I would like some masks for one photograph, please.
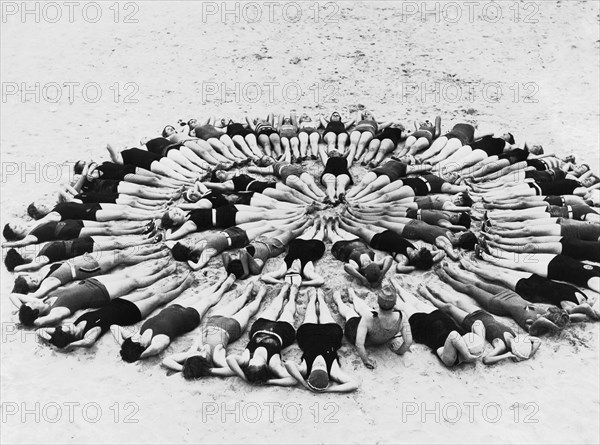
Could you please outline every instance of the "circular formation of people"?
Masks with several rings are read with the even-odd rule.
[[[119,149],[107,144],[110,161],[76,161],[72,182],[30,204],[22,220],[8,222],[3,229],[6,268],[15,274],[11,300],[22,329],[37,329],[37,335],[50,346],[65,352],[92,345],[109,330],[119,342],[121,359],[130,363],[162,354],[162,365],[192,380],[209,376],[238,377],[251,384],[302,386],[314,392],[346,392],[358,389],[359,381],[344,369],[338,353],[345,337],[369,370],[377,366],[367,348],[388,344],[393,353],[404,355],[414,343],[424,344],[448,367],[480,360],[488,366],[505,359],[529,360],[541,345],[540,337],[567,330],[572,323],[600,320],[600,178],[585,164],[544,152],[542,146],[516,142],[511,133],[486,132],[471,123],[458,123],[443,135],[441,118],[414,124],[414,131],[396,121],[382,122],[362,107],[346,120],[338,112],[316,119],[306,114],[273,115],[239,122],[211,117],[166,126],[159,137],[140,139],[140,148]],[[326,255],[327,246],[348,281],[347,290],[333,290],[327,303],[318,262]],[[197,340],[190,349],[161,354],[180,336],[197,329]],[[285,358],[285,349],[296,342],[303,353],[299,363]],[[199,271],[217,256],[210,266],[224,269],[214,282]],[[227,352],[228,346],[249,331],[243,353]],[[237,280],[248,280],[229,302],[222,301]],[[431,276],[416,285],[409,274],[432,269]],[[358,163],[366,168],[362,178],[350,172]],[[296,320],[297,306],[306,306],[303,320]],[[370,307],[365,296],[376,294],[377,307]],[[331,311],[334,306],[344,325],[337,324]],[[268,306],[262,303],[269,291],[275,296]]]

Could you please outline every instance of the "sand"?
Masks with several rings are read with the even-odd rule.
[[[271,20],[266,3],[239,4],[239,13],[221,17],[222,2],[202,4],[189,2],[132,2],[110,9],[110,3],[100,3],[101,19],[91,24],[97,11],[83,3],[74,12],[71,24],[66,5],[55,24],[56,11],[40,6],[39,24],[33,16],[8,15],[21,4],[6,2],[1,27],[1,75],[3,88],[1,129],[2,165],[2,220],[23,216],[27,203],[68,179],[67,169],[58,165],[79,159],[104,159],[106,142],[133,147],[142,136],[155,136],[166,123],[211,114],[236,118],[273,111],[304,110],[316,116],[338,110],[345,116],[358,105],[367,106],[378,117],[405,121],[442,116],[445,130],[458,121],[473,120],[486,129],[509,130],[520,140],[542,144],[547,152],[574,153],[598,171],[599,7],[597,2],[501,2],[499,21],[485,1],[475,8],[470,18],[468,5],[439,3],[439,15],[408,14],[422,2],[333,2],[318,5],[318,19],[314,3],[276,4]],[[533,360],[486,367],[480,363],[448,370],[422,345],[400,358],[384,348],[372,352],[378,368],[368,371],[348,343],[341,348],[342,366],[361,381],[361,389],[353,394],[320,396],[298,389],[250,387],[238,379],[186,381],[179,375],[168,376],[158,357],[133,365],[120,361],[117,343],[107,334],[92,349],[65,355],[37,343],[33,332],[17,330],[8,297],[12,276],[2,268],[2,297],[1,386],[3,443],[257,443],[268,442],[291,443],[443,443],[597,443],[599,439],[599,324],[574,325],[558,337],[546,338]],[[342,274],[340,264],[327,255],[317,266],[327,279],[324,289],[330,304],[332,289],[352,287],[366,291]],[[195,273],[200,283],[217,276],[221,262],[213,259],[205,271]],[[195,331],[175,341],[166,353],[186,349],[199,332]],[[13,91],[23,85],[34,89],[39,82],[38,96]],[[435,279],[429,273],[408,279],[412,286],[424,279]],[[295,345],[284,356],[299,359],[300,352]],[[258,6],[263,13],[259,21],[250,24]],[[305,297],[295,320],[302,320],[306,303]],[[238,352],[246,342],[244,338],[231,347]],[[71,99],[67,82],[75,82]],[[358,178],[365,170],[356,167],[353,172]],[[420,94],[438,88],[441,94]],[[277,290],[270,288],[267,303]],[[458,21],[454,7],[461,6]],[[297,6],[301,17],[294,23]]]

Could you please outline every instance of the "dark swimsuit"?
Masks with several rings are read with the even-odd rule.
[[[470,145],[473,141],[475,129],[472,125],[468,124],[460,123],[455,125],[454,125],[453,129],[448,133],[444,136],[448,139],[455,138],[460,140],[463,146],[466,145]]]
[[[582,186],[578,181],[569,179],[563,179],[551,182],[541,183],[532,182],[528,183],[529,187],[535,190],[537,195],[568,195],[573,194],[573,191],[577,188]]]
[[[73,324],[77,325],[82,322],[86,322],[82,336],[95,327],[100,327],[100,332],[99,337],[107,333],[112,325],[129,326],[137,323],[142,320],[142,316],[138,307],[131,301],[120,298],[116,298],[107,305],[97,310],[88,312],[79,317]]]
[[[81,200],[84,204],[97,203],[116,203],[116,202],[120,195],[119,193],[109,193],[87,192],[83,192],[85,193],[80,193],[74,196],[75,199]]]
[[[419,239],[434,245],[438,237],[442,236],[447,238],[447,230],[440,227],[431,225],[422,221],[414,220],[404,226],[401,235],[409,239]]]
[[[529,154],[528,150],[520,149],[514,149],[502,153],[498,155],[498,160],[508,160],[510,165],[512,165],[526,160]]]
[[[423,137],[427,139],[430,145],[433,140],[435,133],[435,127],[434,125],[430,125],[424,124],[426,125],[421,125],[418,130],[412,133],[411,135],[417,139]]]
[[[53,208],[51,212],[56,212],[61,216],[61,220],[83,220],[96,221],[96,212],[102,209],[100,205],[96,203],[85,203],[81,204],[73,202],[59,203]]]
[[[323,176],[326,174],[331,174],[336,177],[343,175],[347,175],[350,179],[350,185],[354,184],[353,183],[352,177],[348,169],[347,159],[343,157],[330,157],[327,161],[325,168],[320,178],[321,183],[323,184]]]
[[[464,329],[456,324],[456,323],[450,316],[439,310],[436,310],[430,313],[416,313],[409,317],[409,321],[414,342],[427,345],[434,353],[444,345],[451,332],[456,331],[462,336],[466,333]]]
[[[252,130],[249,129],[242,124],[240,123],[230,123],[227,127],[227,135],[232,138],[237,135],[241,136],[245,138],[248,134],[253,134]]]
[[[324,136],[328,133],[333,133],[337,135],[342,134],[347,134],[347,132],[344,123],[341,121],[330,121],[327,125],[324,131]]]
[[[258,137],[262,135],[269,136],[272,134],[277,134],[277,132],[270,123],[258,123],[255,128],[255,132],[257,136]]]
[[[390,139],[395,147],[401,140],[402,139],[403,131],[401,128],[391,127],[387,127],[381,132],[373,138],[382,141],[385,139]]]
[[[588,298],[580,291],[576,288],[570,285],[553,281],[535,274],[533,274],[529,277],[518,281],[515,287],[515,292],[520,295],[524,299],[533,303],[540,303],[551,304],[561,308],[561,301],[570,301],[576,304],[580,304],[576,296],[577,293],[582,294],[584,300]]]
[[[348,319],[345,324],[344,329],[344,334],[347,339],[351,344],[355,345],[356,343],[357,331],[362,317],[356,316]],[[394,308],[393,312],[397,312],[399,314],[399,318],[396,325],[390,328],[384,329],[387,333],[391,334],[390,337],[395,336],[400,330],[402,323],[402,312]],[[367,336],[365,340],[365,344],[369,343],[369,335],[367,332]],[[375,311],[371,311],[374,317],[378,317],[378,313]]]
[[[370,247],[386,252],[394,256],[401,254],[408,257],[407,249],[416,249],[416,247],[409,241],[392,230],[386,230],[376,234],[371,238]]]
[[[325,245],[322,241],[314,239],[307,240],[305,239],[298,238],[293,240],[289,243],[288,252],[284,260],[288,268],[290,268],[294,260],[299,259],[301,262],[301,267],[304,268],[307,263],[316,261],[321,258],[322,258],[325,252]]]
[[[135,166],[146,170],[151,171],[151,167],[152,163],[160,161],[162,156],[152,153],[148,151],[137,148],[132,148],[127,150],[122,151],[121,154],[124,164],[130,164]]]
[[[159,335],[166,335],[171,340],[191,331],[200,325],[201,317],[197,310],[192,307],[184,307],[178,304],[172,304],[164,309],[155,316],[150,318],[141,325],[140,334],[143,335],[145,331],[152,330],[152,336],[153,338]]]
[[[80,281],[73,285],[61,289],[59,295],[51,306],[51,309],[62,307],[69,309],[72,314],[81,309],[93,308],[97,308],[105,306],[110,303],[111,299],[109,293],[102,283],[93,278]]]
[[[194,132],[197,138],[201,139],[206,140],[213,138],[219,139],[224,134],[211,125],[204,125],[202,126],[198,126],[194,128]]]
[[[71,240],[79,237],[80,232],[84,227],[82,220],[64,220],[66,221],[44,223],[35,227],[35,228],[29,233],[37,238],[38,242],[61,240]]]
[[[251,176],[244,174],[233,176],[232,180],[234,187],[235,192],[244,192],[249,191],[261,193],[268,188],[275,188],[277,183],[275,182],[269,182],[261,181]]]
[[[121,181],[117,180],[101,179],[96,179],[92,181],[85,181],[81,189],[82,193],[88,193],[93,192],[97,193],[110,194],[118,193],[118,187]]]
[[[129,164],[122,165],[106,161],[97,166],[97,170],[102,173],[101,176],[102,179],[109,179],[123,181],[127,175],[136,173],[136,166]]]
[[[557,221],[561,228],[561,236],[568,238],[572,238],[587,241],[596,241],[600,240],[600,224],[596,224],[591,222],[579,221],[571,219],[559,218]]]
[[[99,264],[93,255],[85,254],[67,261],[53,265],[58,267],[51,267],[51,269],[44,279],[51,277],[57,279],[63,285],[76,280],[84,280],[98,275],[102,272]]]
[[[281,321],[273,321],[262,318],[258,318],[253,324],[249,333],[249,341],[246,348],[252,355],[258,347],[264,347],[267,351],[267,364],[273,356],[281,353],[281,350],[286,348],[294,343],[296,336],[296,332],[294,328],[290,323]],[[265,342],[256,338],[263,335],[275,340],[276,345],[269,341]]]
[[[388,177],[391,183],[395,181],[406,176],[408,164],[406,164],[396,160],[389,160],[384,164],[372,170],[372,172],[376,173],[378,177],[384,175]]]
[[[447,183],[443,179],[435,175],[427,174],[429,175],[425,175],[414,177],[402,178],[403,185],[407,186],[413,189],[415,196],[423,196],[427,195],[431,193],[441,193],[441,188],[444,183]]]
[[[478,310],[466,316],[461,323],[462,328],[467,332],[471,332],[473,324],[477,321],[481,321],[485,328],[485,338],[491,345],[495,339],[501,339],[506,345],[505,332],[516,338],[515,332],[508,326],[495,319],[491,314],[483,310]]]
[[[537,183],[547,183],[565,179],[567,173],[559,168],[554,168],[547,170],[529,170],[525,172],[525,179],[533,179]]]
[[[50,263],[66,260],[70,258],[76,257],[84,254],[93,252],[94,248],[94,240],[90,237],[84,237],[66,241],[52,241],[48,243],[42,248],[37,256],[44,256],[48,257]]]
[[[311,373],[314,360],[321,355],[325,360],[328,374],[330,373],[333,362],[337,360],[339,365],[339,359],[336,351],[341,347],[343,332],[342,328],[336,323],[319,324],[313,323],[305,323],[297,329],[296,339],[299,346],[303,353],[302,359],[305,361],[307,368],[307,376]]]
[[[503,153],[506,142],[504,139],[499,138],[495,138],[492,136],[486,136],[468,145],[474,150],[481,150],[485,152],[489,156],[497,156]]]
[[[556,255],[556,257],[552,259],[548,265],[548,270],[547,277],[550,279],[568,282],[583,287],[588,287],[588,282],[591,278],[600,276],[600,266],[586,264],[563,255]]]

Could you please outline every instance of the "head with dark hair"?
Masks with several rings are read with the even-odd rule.
[[[166,138],[176,133],[176,131],[175,127],[171,125],[166,125],[161,133],[163,138]]]
[[[242,263],[240,259],[235,259],[230,261],[227,268],[227,272],[235,275],[237,279],[239,279],[244,276],[244,269]]]
[[[84,166],[86,162],[82,160],[79,160],[74,164],[73,169],[74,174],[78,175],[82,174],[84,167]]]
[[[55,346],[60,349],[64,348],[75,341],[79,340],[77,336],[71,332],[63,331],[61,326],[58,326],[51,335],[50,340],[49,338],[49,343]]]
[[[507,135],[506,141],[510,144],[513,145],[515,144],[515,140],[513,135],[509,132],[505,135]]]
[[[267,363],[265,363],[260,365],[250,364],[242,368],[242,370],[247,379],[249,383],[256,384],[263,384],[269,380],[270,374]]]
[[[49,214],[53,210],[53,206],[47,204],[42,201],[38,200],[31,203],[27,208],[27,212],[30,217],[36,220],[38,220]]]
[[[467,192],[461,192],[453,196],[452,202],[457,206],[460,206],[469,207],[473,204],[473,200],[472,199]]]
[[[141,355],[146,348],[140,344],[142,343],[132,341],[131,338],[126,338],[123,342],[121,346],[120,353],[122,359],[128,363],[132,363],[140,359]]]
[[[466,231],[460,234],[459,234],[457,239],[456,246],[464,249],[472,252],[477,244],[477,237],[472,231]]]
[[[171,251],[173,258],[177,261],[185,262],[191,259],[191,249],[188,247],[178,242],[172,247]]]
[[[20,323],[27,327],[34,326],[35,320],[39,317],[40,313],[40,309],[34,309],[24,303],[19,309],[19,313],[18,314]]]
[[[188,127],[191,129],[195,128],[198,124],[198,123],[197,119],[193,118],[187,122]]]
[[[14,285],[11,293],[27,294],[33,290],[31,289],[28,281],[24,275],[18,275],[15,279]]]
[[[591,175],[581,180],[581,185],[584,187],[590,187],[600,182],[600,178],[598,176],[594,175]]]
[[[8,241],[15,241],[23,239],[27,234],[28,228],[24,225],[14,221],[12,222],[6,223],[3,229],[3,234],[4,238]]]
[[[335,112],[334,111],[330,117],[330,121],[341,121],[342,119],[340,114],[336,111]]]
[[[568,325],[570,321],[569,315],[564,309],[556,307],[549,307],[546,313],[542,316],[549,320],[561,329]]]
[[[453,216],[457,216],[458,217],[454,219],[456,220],[451,220],[451,222],[464,227],[468,229],[471,225],[471,218],[469,214],[465,212],[461,212],[458,214],[453,214]]]
[[[322,392],[327,389],[330,383],[330,379],[327,370],[327,366],[324,358],[320,355],[314,359],[312,366],[311,372],[307,379],[307,383],[310,389],[316,392]]]
[[[409,265],[414,267],[420,270],[426,270],[430,269],[433,265],[433,256],[430,250],[424,247],[416,251],[412,253],[414,254],[409,257]]]
[[[376,283],[380,280],[381,276],[381,271],[380,267],[376,264],[372,262],[363,269],[363,274],[370,284]]]
[[[5,258],[4,263],[6,267],[9,272],[14,272],[15,268],[21,265],[30,263],[32,260],[23,258],[19,252],[12,247],[7,253]]]
[[[210,375],[210,370],[213,366],[210,360],[203,356],[199,355],[196,355],[189,357],[184,361],[183,366],[182,373],[184,378],[188,380],[196,379]]]
[[[167,229],[180,226],[184,223],[186,219],[185,212],[181,209],[177,207],[172,207],[163,214],[161,218],[161,222],[160,227],[164,229]]]

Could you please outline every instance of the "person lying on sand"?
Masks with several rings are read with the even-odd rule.
[[[37,336],[62,351],[67,352],[79,347],[90,347],[106,333],[113,326],[130,326],[142,321],[159,306],[169,303],[191,285],[194,277],[187,273],[182,275],[173,275],[161,279],[150,286],[138,290],[132,293],[113,300],[106,306],[83,314],[72,323],[66,323],[55,328],[41,328],[37,330]]]
[[[261,384],[281,386],[293,386],[297,384],[296,379],[290,375],[282,363],[282,350],[293,344],[295,340],[296,332],[293,325],[296,308],[296,298],[298,294],[298,286],[285,283],[279,293],[253,324],[249,332],[249,341],[244,350],[241,354],[231,354],[226,359],[230,369],[237,375],[245,381],[252,384]],[[287,294],[289,300],[285,303]]]
[[[150,260],[132,267],[124,269],[114,274],[98,275],[58,289],[50,296],[43,301],[18,294],[11,294],[17,297],[20,303],[22,298],[25,302],[19,306],[19,321],[25,326],[45,326],[54,325],[62,320],[75,314],[78,310],[99,308],[110,304],[111,300],[124,296],[136,289],[148,286],[174,272],[177,267],[167,259],[155,261]],[[17,301],[11,300],[17,306]]]
[[[275,127],[275,117],[271,112],[266,119],[255,118],[253,119],[247,116],[246,120],[249,126],[255,134],[258,142],[266,156],[273,157],[279,161],[283,161],[283,153],[282,153],[280,136]]]
[[[397,304],[408,317],[408,323],[403,323],[409,327],[404,336],[405,345],[407,349],[413,341],[428,346],[440,359],[449,368],[465,362],[474,362],[485,352],[485,327],[480,320],[474,322],[471,328],[471,332],[468,332],[461,327],[448,315],[432,306],[421,301],[416,297],[408,292],[399,280],[395,278],[391,280],[398,298]]]
[[[272,284],[287,283],[298,286],[322,286],[326,280],[315,271],[314,262],[322,258],[325,252],[325,245],[323,241],[325,234],[325,224],[321,218],[316,218],[313,224],[306,227],[304,233],[289,242],[288,252],[284,259],[284,264],[274,271],[261,275],[260,279],[266,283]]]
[[[333,257],[345,263],[344,270],[353,277],[358,279],[364,286],[379,287],[381,283],[393,263],[393,257],[386,255],[377,261],[375,252],[362,240],[355,235],[340,228],[340,224],[338,218],[332,218],[327,221],[326,228],[327,239],[333,243],[331,250]]]
[[[374,116],[373,113],[367,110],[357,111],[357,115],[356,124],[350,134],[350,143],[348,151],[348,156],[350,164],[354,161],[360,161],[362,165],[366,165],[364,157],[366,155],[365,151],[367,147],[379,131],[387,128],[391,126],[394,122],[378,122]]]
[[[266,293],[266,287],[260,286],[254,300],[249,303],[253,289],[253,284],[249,283],[242,295],[226,305],[217,307],[200,327],[201,336],[188,351],[174,354],[167,357],[162,361],[162,365],[174,371],[182,372],[183,377],[189,380],[209,376],[227,377],[237,375],[229,367],[226,359],[227,345],[239,339],[245,331],[249,323],[249,319],[256,314]]]
[[[327,151],[329,152],[337,148],[337,151],[341,152],[345,157],[349,154],[346,148],[349,136],[347,131],[354,123],[357,119],[361,119],[358,110],[355,117],[347,121],[342,121],[341,115],[337,111],[332,113],[329,119],[322,117],[320,118],[321,124],[324,127],[323,138],[327,145]]]
[[[400,122],[393,122],[391,125],[378,132],[370,142],[361,162],[361,165],[369,165],[370,168],[375,168],[382,162],[385,157],[393,153],[399,146],[401,140],[406,139],[405,128]]]
[[[414,161],[414,156],[418,153],[429,148],[432,142],[441,135],[441,116],[436,116],[433,125],[429,120],[419,123],[415,120],[414,123],[415,131],[408,134],[403,148],[397,153],[397,157],[404,161],[410,158]]]
[[[309,300],[302,325],[297,329],[296,338],[299,346],[303,353],[300,365],[290,361],[285,361],[285,366],[291,376],[306,388],[314,392],[351,392],[358,389],[359,384],[342,370],[337,351],[341,346],[343,330],[333,319],[326,303],[323,297],[322,290],[311,288],[309,292]]]
[[[389,285],[385,285],[377,297],[378,309],[373,310],[360,298],[356,294],[353,288],[348,287],[348,298],[353,307],[347,305],[342,299],[341,291],[335,290],[333,294],[333,298],[340,314],[345,319],[344,334],[348,341],[356,346],[358,354],[366,367],[373,370],[377,363],[367,354],[366,347],[385,344],[389,342],[390,349],[398,355],[402,355],[409,350],[410,343],[407,328],[407,323],[403,323],[403,316],[401,312],[396,306],[396,297]]]
[[[235,277],[230,275],[219,279],[214,285],[202,290],[194,295],[182,299],[176,303],[172,303],[156,315],[148,319],[143,323],[138,332],[130,336],[122,328],[117,326],[113,333],[117,342],[121,345],[120,354],[123,360],[130,363],[159,354],[163,351],[178,337],[197,328],[207,311],[218,302],[235,281]]]

